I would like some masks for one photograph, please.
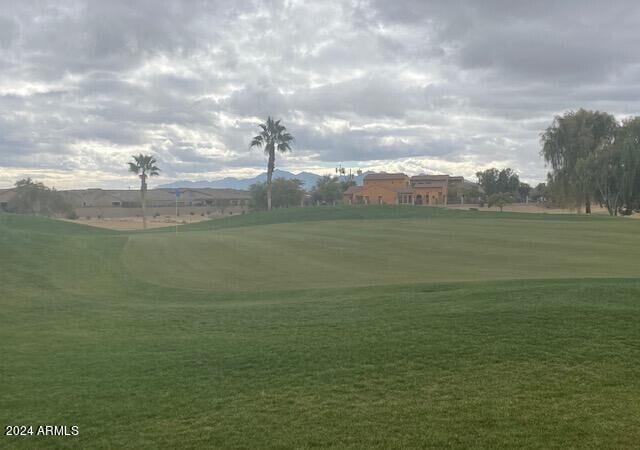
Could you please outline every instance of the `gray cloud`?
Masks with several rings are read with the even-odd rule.
[[[636,25],[640,17],[640,5],[628,0],[606,4],[594,1],[539,2],[430,0],[291,2],[264,0],[193,2],[173,0],[117,1],[35,1],[5,2],[0,17],[0,187],[11,184],[17,176],[32,175],[70,187],[87,184],[86,170],[110,185],[129,184],[123,159],[139,151],[154,152],[162,162],[164,178],[214,178],[263,170],[263,155],[246,147],[258,121],[271,114],[283,119],[297,139],[294,153],[280,159],[281,168],[329,168],[342,161],[358,166],[423,171],[451,168],[468,174],[487,165],[512,165],[531,181],[543,179],[546,170],[539,156],[538,135],[557,113],[581,107],[601,109],[620,115],[640,114],[640,32]]]

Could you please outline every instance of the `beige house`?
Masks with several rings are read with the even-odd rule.
[[[8,209],[8,205],[11,200],[15,197],[16,193],[15,187],[10,189],[0,189],[0,211],[5,211]]]
[[[377,173],[365,175],[362,186],[354,186],[347,189],[344,194],[344,202],[348,204],[403,204],[426,205],[446,205],[449,186],[460,183],[464,183],[464,178],[460,176],[452,177],[448,175],[421,175],[410,177],[402,173]]]
[[[146,192],[145,200],[148,215],[175,215],[177,207],[179,214],[217,214],[240,213],[249,209],[250,193],[242,190],[205,188],[199,189],[185,188],[183,189],[153,189]],[[87,189],[79,190],[59,191],[74,208],[78,216],[125,217],[141,215],[141,199],[139,190],[117,190]]]
[[[248,210],[251,196],[248,191],[232,189],[219,189],[205,188],[199,189],[186,188],[182,189],[153,189],[146,192],[147,215],[175,215],[177,209],[179,214],[230,214],[241,213]],[[77,215],[81,217],[132,217],[141,215],[141,199],[139,190],[119,190],[86,189],[82,190],[68,190],[58,191],[68,203],[72,205]],[[16,189],[0,189],[0,210],[7,210],[16,193]]]

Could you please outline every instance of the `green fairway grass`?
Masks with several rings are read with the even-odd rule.
[[[165,233],[132,235],[128,240],[123,253],[123,261],[129,272],[143,281],[166,286],[218,290],[305,289],[310,288],[364,286],[374,284],[540,278],[606,277],[635,277],[639,275],[640,223],[632,222],[539,220],[490,218],[476,219],[460,219],[452,214],[436,218],[376,220],[345,220],[290,223],[186,233],[170,236]]]
[[[125,233],[91,228],[39,218],[0,214],[0,425],[78,425],[78,437],[0,437],[0,448],[471,448],[635,448],[640,439],[640,221],[618,218],[461,212],[430,208],[296,208],[239,216],[172,229]]]

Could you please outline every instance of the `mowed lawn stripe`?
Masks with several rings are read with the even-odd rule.
[[[476,221],[440,217],[431,219],[405,219],[365,221],[327,221],[269,225],[231,229],[180,233],[176,236],[161,234],[140,234],[131,236],[123,256],[124,263],[131,274],[146,282],[182,288],[220,290],[273,290],[360,286],[373,284],[531,278],[636,277],[640,275],[635,249],[640,245],[640,222],[626,220],[590,222],[576,222],[485,219]]]

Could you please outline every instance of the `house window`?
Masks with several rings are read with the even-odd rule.
[[[383,203],[382,200],[382,196],[378,196],[378,204],[382,204]]]

